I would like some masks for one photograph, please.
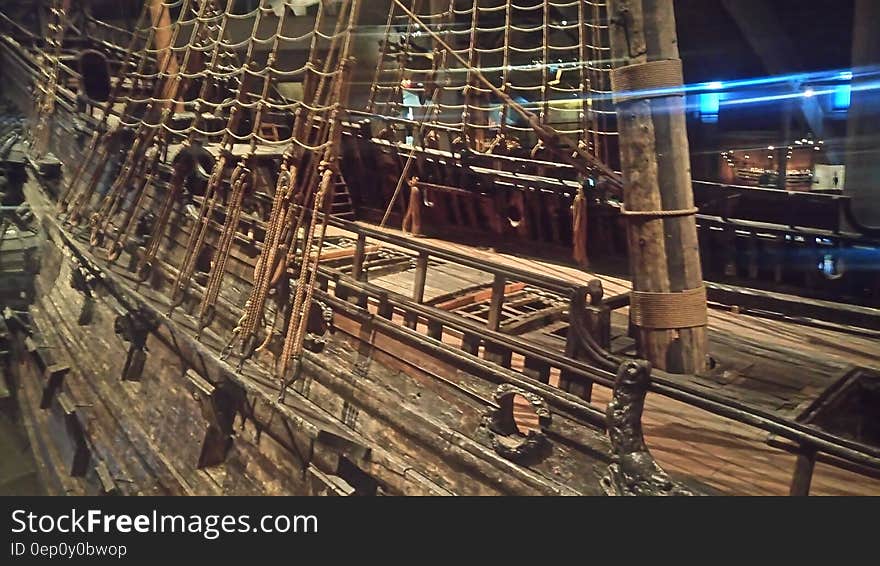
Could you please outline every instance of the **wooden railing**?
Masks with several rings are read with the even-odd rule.
[[[521,373],[526,380],[546,392],[551,372],[558,372],[560,388],[594,407],[593,411],[578,410],[581,415],[600,421],[601,409],[590,404],[594,384],[613,389],[615,374],[578,355],[579,345],[570,331],[564,351],[552,351],[527,339],[499,332],[498,317],[505,299],[503,290],[509,282],[518,282],[567,297],[575,304],[584,302],[578,297],[595,292],[595,287],[570,283],[556,278],[454,253],[431,245],[332,217],[329,223],[356,235],[357,241],[352,270],[348,272],[325,266],[319,267],[319,298],[329,303],[333,309],[362,322],[368,322],[397,339],[464,366],[478,375],[498,366]],[[880,477],[880,449],[850,440],[746,404],[687,385],[684,380],[655,369],[652,375],[651,392],[692,406],[771,434],[777,442],[786,441],[785,450],[800,456],[792,481],[791,494],[806,494],[813,469],[802,461],[815,462],[817,458],[832,465],[872,477]],[[425,283],[432,258],[490,273],[493,279],[489,318],[484,324],[423,303]],[[366,281],[364,268],[369,239],[400,248],[416,257],[416,274],[411,295],[403,296]],[[619,295],[588,305],[586,309],[587,325],[600,344],[606,341],[612,311],[628,306],[629,295]],[[877,312],[861,312],[876,325]],[[514,370],[513,356],[522,360],[522,369]],[[450,346],[449,341],[459,339],[459,347]],[[579,404],[565,407],[570,410],[583,405]]]

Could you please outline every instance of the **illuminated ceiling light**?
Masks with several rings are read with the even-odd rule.
[[[811,88],[807,88],[803,94],[804,98],[809,98],[814,97],[815,93],[814,89]]]
[[[771,146],[773,145],[770,146],[769,145],[767,149],[771,151],[775,150],[775,146]]]
[[[711,90],[719,90],[723,88],[723,83],[719,81],[714,81],[707,83],[706,87]]]

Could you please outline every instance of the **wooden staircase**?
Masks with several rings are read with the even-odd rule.
[[[334,193],[333,202],[331,206],[331,216],[342,218],[347,220],[354,221],[355,217],[354,205],[346,182],[344,178],[340,173],[336,179]]]

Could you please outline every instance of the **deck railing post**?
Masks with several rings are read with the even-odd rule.
[[[801,452],[798,454],[790,488],[790,496],[809,496],[815,466],[817,453],[815,449],[811,447],[803,447]]]
[[[388,320],[391,320],[393,317],[393,306],[389,301],[387,292],[382,291],[378,297],[379,302],[378,309],[378,316]]]
[[[352,277],[358,281],[363,281],[363,268],[365,260],[366,235],[362,233],[358,235],[355,250],[355,254],[353,259],[352,272]]]
[[[442,341],[443,327],[442,322],[437,321],[429,319],[428,322],[428,336],[436,340]]]
[[[506,368],[510,368],[512,363],[512,352],[509,348],[489,342],[487,342],[484,349],[483,358],[487,361],[491,362]]]
[[[429,260],[429,256],[427,252],[420,252],[416,262],[416,266],[413,289],[413,299],[417,304],[422,304],[424,300],[424,296],[427,274]],[[406,312],[406,326],[412,329],[416,329],[418,321],[418,317],[417,313]]]
[[[525,357],[523,373],[527,376],[549,385],[551,368],[549,364],[540,361],[530,357]]]
[[[352,276],[356,281],[360,282],[364,281],[364,267],[366,251],[366,234],[359,233],[355,248],[355,253],[353,259],[352,272]],[[355,292],[355,303],[362,308],[366,308],[368,303],[368,299],[366,294],[361,292]]]
[[[426,282],[429,256],[426,252],[420,252],[416,262],[416,267],[413,290],[413,300],[420,304],[423,302]]]
[[[490,308],[488,315],[488,328],[493,331],[499,331],[501,320],[501,313],[505,297],[505,291],[507,280],[504,275],[496,273],[493,281]]]
[[[591,380],[586,382],[580,380],[567,370],[560,371],[559,388],[578,396],[588,402],[591,402],[593,384]],[[577,359],[580,352],[578,341],[577,333],[572,325],[572,317],[579,316],[584,314],[582,307],[578,308],[579,301],[577,297],[573,297],[569,309],[569,326],[566,339],[565,356],[572,359]],[[588,288],[584,287],[580,292],[586,293]]]
[[[469,333],[465,333],[462,337],[462,350],[472,355],[476,355],[478,354],[481,341],[480,337],[478,335]]]

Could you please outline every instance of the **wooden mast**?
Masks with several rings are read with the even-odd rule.
[[[880,4],[874,0],[856,0],[852,56],[854,74],[852,86],[852,101],[849,113],[846,146],[847,151],[844,194],[852,197],[856,221],[870,225],[880,225],[880,188],[876,182],[880,173],[880,95],[875,88],[864,88],[877,79],[870,73],[864,73],[865,69],[875,68],[880,62],[880,38],[876,32],[876,18],[880,16]]]
[[[164,70],[165,74],[171,77],[177,76],[179,69],[177,58],[173,50],[173,30],[170,11],[165,5],[163,0],[152,0],[150,7],[153,25],[155,30],[155,47],[157,54],[158,69]],[[176,98],[175,81],[167,81],[163,88],[162,98],[167,99]]]
[[[635,327],[640,354],[658,368],[677,373],[696,373],[705,369],[707,362],[707,313],[698,244],[684,109],[683,83],[672,0],[609,0],[610,42],[615,68],[612,75],[619,126],[621,163],[624,177],[624,203],[633,285],[631,319]]]

